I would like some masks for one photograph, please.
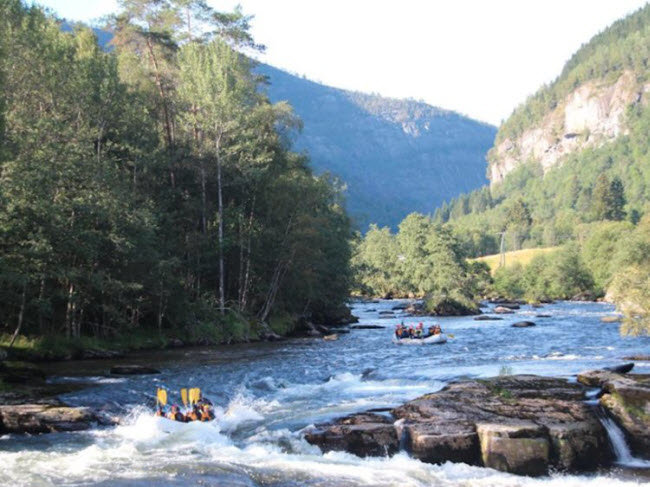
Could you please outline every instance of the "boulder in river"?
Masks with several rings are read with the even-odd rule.
[[[398,451],[399,440],[391,419],[382,415],[370,413],[364,413],[344,417],[326,425],[321,429],[317,426],[306,433],[305,437],[309,443],[316,445],[327,451],[345,451],[361,457],[372,456],[382,456],[394,454]]]
[[[626,356],[622,358],[623,360],[642,361],[650,361],[650,355],[644,355],[640,354],[638,355],[634,355]]]
[[[617,323],[623,320],[621,316],[604,316],[600,318],[600,321],[604,323]]]
[[[449,297],[447,296],[433,296],[428,299],[423,311],[423,314],[429,314],[435,316],[463,316],[480,315],[481,313],[480,309],[475,303],[465,303]]]
[[[515,312],[511,309],[506,307],[500,306],[498,306],[493,309],[494,314],[495,313],[500,314],[512,314]]]
[[[111,367],[110,373],[116,375],[136,375],[153,374],[157,374],[161,373],[160,370],[150,367],[138,365],[120,365]]]
[[[101,349],[85,349],[81,351],[80,359],[113,359],[122,357],[125,355],[121,352]]]
[[[603,369],[610,372],[613,372],[619,374],[625,374],[631,371],[634,367],[634,363],[630,361],[630,363],[623,364],[615,366],[607,367]]]
[[[503,318],[499,317],[492,316],[488,315],[479,315],[474,318],[475,321],[496,321],[503,320]]]
[[[516,328],[520,328],[533,327],[537,325],[533,322],[529,321],[521,321],[513,324],[511,326]]]
[[[352,329],[366,330],[375,329],[382,329],[386,328],[386,327],[378,325],[354,325],[349,328]]]
[[[530,376],[503,376],[490,379],[462,381],[448,385],[443,390],[417,398],[391,411],[392,419],[367,418],[366,414],[353,415],[330,424],[320,425],[306,435],[307,440],[325,450],[344,450],[364,456],[393,451],[386,438],[393,438],[388,430],[391,425],[400,441],[413,457],[429,463],[440,463],[451,461],[485,466],[512,473],[528,475],[544,475],[552,468],[564,471],[582,471],[595,469],[611,461],[611,454],[605,430],[590,407],[583,401],[584,387],[559,379]],[[347,440],[347,430],[342,425],[355,425]],[[347,447],[353,443],[355,451]],[[357,440],[360,435],[364,441]]]
[[[76,431],[88,429],[95,422],[101,421],[99,417],[89,408],[80,408],[55,405],[31,404],[21,404],[23,405],[0,406],[0,434],[12,433],[17,434],[33,434],[68,431]]]

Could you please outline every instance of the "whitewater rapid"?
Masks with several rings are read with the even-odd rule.
[[[620,363],[622,355],[650,352],[650,340],[620,337],[617,325],[600,323],[600,317],[614,312],[608,305],[559,303],[542,310],[553,318],[537,319],[536,329],[512,329],[509,324],[534,312],[525,306],[518,314],[499,322],[477,322],[469,318],[440,319],[443,328],[456,336],[446,345],[427,347],[396,347],[390,343],[392,328],[353,331],[334,342],[304,339],[276,344],[179,351],[156,360],[163,373],[154,377],[111,378],[100,373],[106,363],[61,364],[56,381],[84,380],[91,387],[62,397],[70,403],[96,407],[121,406],[122,425],[115,427],[31,437],[7,436],[0,438],[0,485],[15,486],[266,486],[283,487],[312,486],[490,486],[599,487],[638,486],[650,483],[649,472],[616,469],[580,476],[557,474],[535,480],[462,464],[429,465],[410,458],[403,452],[390,458],[360,458],[340,451],[324,454],[304,440],[301,431],[313,424],[353,412],[392,407],[423,394],[441,389],[451,379],[511,373],[532,373],[570,377],[578,371]],[[152,395],[159,384],[169,387],[171,401],[178,401],[176,390],[184,386],[198,386],[217,403],[217,419],[209,423],[188,423],[168,433],[162,421],[151,416]],[[391,326],[402,318],[398,312],[395,317],[379,319],[378,311],[392,308],[394,301],[360,305],[355,310],[362,322]],[[86,376],[71,373],[83,365]],[[144,357],[148,364],[157,359]]]

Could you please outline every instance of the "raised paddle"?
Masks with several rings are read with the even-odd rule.
[[[167,391],[163,389],[159,388],[157,390],[157,399],[158,403],[162,406],[165,406],[167,403]]]
[[[449,338],[454,339],[455,337],[455,335],[453,334],[448,333],[447,336]]]
[[[187,407],[188,403],[188,391],[186,388],[182,388],[180,392],[181,392],[181,399],[184,406],[185,407]]]
[[[189,391],[189,399],[190,405],[197,404],[200,398],[200,389],[198,388],[191,388]]]

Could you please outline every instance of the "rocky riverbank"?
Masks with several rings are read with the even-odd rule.
[[[613,370],[602,370],[586,372],[578,375],[578,382],[591,387],[597,387],[601,389],[601,395],[599,402],[622,429],[626,436],[627,441],[633,454],[641,458],[650,459],[650,374],[625,374],[621,368]]]
[[[84,387],[78,384],[50,384],[45,381],[45,373],[34,365],[17,362],[0,362],[0,435],[9,434],[35,434],[66,431],[76,431],[88,429],[96,425],[107,425],[114,424],[118,421],[108,413],[83,407],[72,407],[59,400],[56,396]]]
[[[606,432],[592,406],[585,402],[586,386],[561,379],[524,375],[514,375],[481,380],[466,380],[450,384],[439,392],[422,396],[390,411],[355,414],[308,430],[305,435],[307,441],[326,451],[334,450],[345,451],[361,456],[391,455],[401,449],[408,451],[412,456],[428,463],[458,462],[487,467],[516,474],[536,476],[548,474],[550,470],[577,472],[591,471],[611,463],[613,456]],[[639,449],[646,445],[648,431],[633,413],[648,411],[650,388],[644,376],[624,376],[616,374],[618,379],[605,383],[613,392],[607,394],[600,400],[611,411],[621,415],[622,424],[630,424],[626,431],[637,439]]]

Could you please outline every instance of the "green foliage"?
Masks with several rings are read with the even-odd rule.
[[[285,102],[273,105],[259,90],[260,80],[252,71],[251,61],[234,48],[256,48],[247,30],[248,18],[238,10],[232,13],[215,12],[200,0],[132,0],[121,2],[123,10],[110,21],[115,34],[112,52],[101,51],[91,30],[82,27],[64,34],[58,22],[36,7],[29,7],[17,0],[0,1],[0,121],[0,212],[0,331],[81,343],[86,339],[120,340],[156,334],[161,341],[173,334],[190,343],[242,340],[256,337],[255,322],[277,314],[284,316],[312,315],[317,321],[339,316],[350,289],[350,223],[343,209],[338,183],[327,176],[314,177],[303,156],[290,152],[287,135],[300,125]]]
[[[417,213],[413,213],[406,217],[399,226],[399,233],[393,236],[387,228],[379,229],[373,225],[364,238],[357,245],[353,261],[358,289],[366,294],[378,296],[395,295],[407,296],[412,295],[428,297],[427,304],[431,309],[442,307],[461,307],[465,309],[475,309],[474,301],[485,288],[489,279],[489,269],[482,263],[468,264],[461,243],[451,230],[436,223],[431,219]]]
[[[493,277],[493,288],[495,293],[499,296],[505,297],[509,299],[517,299],[523,297],[525,292],[524,281],[524,270],[521,264],[517,263],[508,267],[502,267],[496,270]]]
[[[579,238],[582,243],[582,254],[587,268],[592,275],[595,283],[596,289],[602,292],[606,290],[617,267],[614,256],[622,242],[626,242],[633,230],[633,226],[629,223],[625,222],[603,222],[583,226],[579,230]]]
[[[628,233],[625,238],[619,241],[614,258],[612,282],[608,289],[611,296],[625,315],[625,319],[622,328],[625,333],[650,335],[650,217],[646,216],[633,231]]]
[[[580,293],[593,290],[593,278],[583,263],[579,248],[575,245],[568,245],[560,249],[535,256],[525,267],[519,264],[499,269],[495,272],[493,289],[496,294],[511,299],[525,299],[532,302],[560,299],[568,299]]]
[[[569,93],[579,86],[590,80],[617,78],[625,69],[639,74],[643,79],[647,79],[647,70],[650,65],[650,6],[646,5],[638,11],[619,21],[594,37],[577,51],[566,64],[558,78],[549,85],[544,86],[514,110],[511,116],[502,124],[497,135],[497,143],[509,138],[515,138],[528,128],[540,122],[544,116],[562,102]]]

